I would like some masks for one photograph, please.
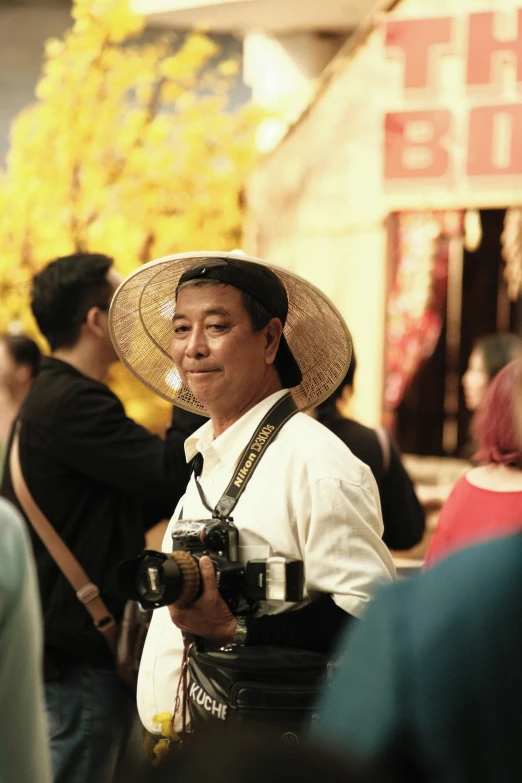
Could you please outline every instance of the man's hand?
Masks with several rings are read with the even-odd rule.
[[[200,569],[203,585],[203,594],[190,608],[180,609],[173,605],[168,606],[171,618],[175,625],[183,631],[190,634],[211,640],[222,646],[232,642],[237,626],[237,622],[230,610],[220,595],[217,586],[213,564],[208,555],[200,558]]]

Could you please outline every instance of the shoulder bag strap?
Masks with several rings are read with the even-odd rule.
[[[95,626],[104,636],[111,650],[115,643],[115,621],[102,599],[97,586],[91,582],[88,576],[80,564],[33,499],[22,473],[19,455],[19,432],[20,424],[18,422],[12,444],[10,458],[10,468],[12,485],[16,496],[30,523],[60,570],[74,590],[78,599],[85,607],[91,616]]]
[[[382,454],[383,462],[383,470],[385,476],[388,471],[390,466],[391,454],[391,450],[389,437],[387,431],[382,427],[375,428],[375,433],[378,439]]]

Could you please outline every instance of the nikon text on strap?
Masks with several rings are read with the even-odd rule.
[[[215,518],[225,520],[231,518],[231,513],[249,481],[265,451],[283,426],[298,410],[298,409],[289,391],[273,405],[264,417],[241,455],[233,476],[225,491],[214,509],[210,508],[206,500],[196,474],[195,480],[202,502]]]

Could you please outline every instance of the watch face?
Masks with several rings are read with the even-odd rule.
[[[237,646],[242,646],[245,644],[247,635],[246,619],[243,617],[236,618],[237,622],[237,626],[232,645]]]

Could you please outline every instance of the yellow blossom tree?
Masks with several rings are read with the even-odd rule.
[[[83,250],[107,253],[115,258],[117,268],[125,275],[139,264],[168,253],[205,249],[229,250],[239,246],[241,221],[240,188],[254,161],[254,135],[259,116],[249,106],[233,113],[228,107],[230,85],[238,66],[233,60],[218,62],[218,47],[206,36],[195,31],[175,45],[166,37],[152,43],[139,43],[145,20],[129,10],[128,0],[73,0],[73,25],[63,38],[50,40],[46,45],[42,75],[36,90],[37,101],[23,111],[12,124],[11,143],[4,171],[0,173],[0,331],[16,320],[30,333],[36,333],[27,304],[31,276],[53,257]],[[126,371],[118,371],[116,384],[130,414],[150,425],[157,423],[161,403],[131,381]]]

